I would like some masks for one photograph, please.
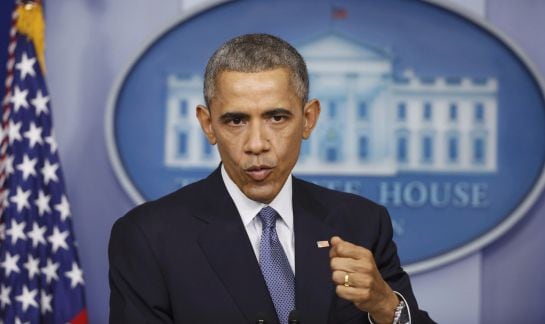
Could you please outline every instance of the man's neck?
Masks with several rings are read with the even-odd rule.
[[[269,204],[265,204],[251,199],[246,196],[229,176],[223,164],[221,166],[221,175],[227,190],[243,220],[243,221],[253,213],[254,217],[260,209],[266,206],[270,206],[275,209],[288,225],[291,229],[293,222],[292,193],[292,179],[291,174],[288,178],[279,192]]]

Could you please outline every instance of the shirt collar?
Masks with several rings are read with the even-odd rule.
[[[263,207],[268,205],[249,199],[238,187],[228,175],[223,164],[221,166],[221,174],[227,190],[235,205],[245,226],[249,224]],[[280,191],[270,204],[268,206],[274,208],[291,231],[293,228],[293,219],[292,196],[292,177],[290,175]]]

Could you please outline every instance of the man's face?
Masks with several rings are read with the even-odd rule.
[[[209,109],[203,106],[197,107],[197,115],[202,128],[211,144],[217,144],[222,161],[229,176],[249,199],[269,204],[280,191],[296,162],[299,154],[302,139],[308,138],[317,121],[320,109],[318,100],[311,100],[302,108],[301,99],[297,96],[290,81],[289,69],[279,68],[273,70],[251,73],[225,71],[220,73],[216,82],[216,92]]]

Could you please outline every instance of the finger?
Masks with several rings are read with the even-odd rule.
[[[350,277],[349,272],[336,270],[332,272],[332,278],[333,282],[337,285],[344,285],[345,283],[345,276],[348,275],[349,275],[349,280],[348,280],[350,284],[352,283],[350,279]]]
[[[330,240],[330,242],[333,246],[334,245],[338,243],[343,241],[341,237],[337,236],[333,236]]]
[[[370,288],[372,280],[370,276],[357,273],[348,273],[350,272],[336,270],[332,272],[332,279],[335,284],[345,286],[346,282],[350,287],[363,288]],[[348,275],[348,278],[345,277]]]
[[[374,264],[374,260],[370,259],[358,259],[358,260],[350,258],[333,257],[330,261],[330,266],[331,270],[339,270],[351,273],[357,273],[368,274],[374,271],[375,266]]]
[[[355,269],[354,263],[358,261],[350,258],[334,257],[330,259],[330,266],[331,270],[339,270],[347,272],[357,272],[353,270]]]
[[[360,304],[364,304],[370,300],[371,298],[370,290],[366,288],[350,287],[346,287],[343,285],[336,285],[336,292],[337,296],[346,300]]]
[[[342,240],[339,236],[335,236],[330,239],[331,245],[330,253],[330,257],[339,256],[347,256],[340,253],[346,253],[347,249],[352,249],[352,244],[350,242]]]
[[[346,257],[356,259],[367,258],[372,257],[372,253],[367,249],[360,246],[355,245],[347,241],[344,241],[336,236],[331,239],[332,247],[330,250],[330,257]]]
[[[333,247],[343,241],[339,236],[333,236],[330,240],[331,247],[329,253],[330,257],[333,257],[336,252],[335,251],[333,248]]]

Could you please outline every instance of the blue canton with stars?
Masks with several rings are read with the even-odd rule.
[[[32,43],[27,37],[17,34],[15,60],[10,100],[11,112],[7,129],[1,130],[8,139],[7,157],[4,165],[7,178],[4,187],[2,202],[5,209],[1,216],[0,227],[0,323],[68,323],[85,313],[84,288],[83,275],[79,263],[72,227],[70,208],[66,195],[56,145],[52,132],[52,120],[49,97],[42,72]]]

